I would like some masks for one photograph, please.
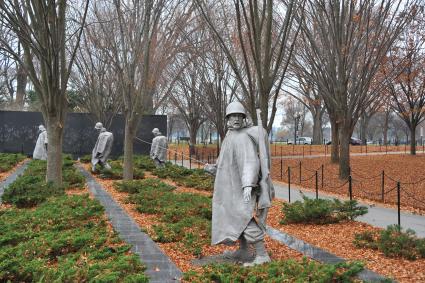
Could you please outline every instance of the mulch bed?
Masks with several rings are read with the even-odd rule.
[[[377,155],[373,156],[351,156],[350,162],[353,181],[352,186],[354,199],[364,199],[382,203],[382,171],[385,171],[384,188],[384,203],[394,208],[397,202],[397,181],[401,181],[401,203],[402,209],[420,214],[425,214],[425,182],[423,173],[423,169],[425,165],[425,155],[419,155],[415,156],[407,155]],[[339,168],[338,164],[332,164],[329,157],[320,157],[322,158],[290,159],[286,159],[282,160],[283,175],[281,172],[281,160],[277,159],[273,159],[272,173],[273,180],[279,181],[288,182],[288,166],[291,166],[291,184],[315,190],[315,171],[318,170],[318,184],[319,192],[333,193],[339,195],[348,197],[348,184],[338,178],[338,172]],[[321,168],[322,163],[324,166],[323,188],[321,180],[322,180]],[[299,178],[299,165],[301,161],[301,174],[302,180],[300,185]]]
[[[294,236],[297,238],[328,251],[340,257],[350,260],[359,260],[365,262],[367,268],[385,276],[393,278],[400,282],[425,282],[425,259],[411,261],[404,259],[385,257],[383,253],[375,250],[362,248],[357,248],[353,245],[354,235],[369,230],[377,231],[381,229],[360,222],[352,221],[341,223],[323,225],[303,224],[287,224],[283,225],[278,222],[284,217],[281,209],[283,203],[279,201],[274,201],[273,205],[269,212],[268,221],[268,225]]]

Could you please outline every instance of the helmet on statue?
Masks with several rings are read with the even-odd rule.
[[[97,130],[101,130],[103,128],[103,124],[101,122],[97,122],[95,125],[95,129]]]
[[[226,108],[226,118],[231,114],[237,114],[235,113],[242,114],[243,114],[244,118],[246,118],[246,114],[245,109],[241,103],[237,101],[236,101],[229,103],[227,107]]]

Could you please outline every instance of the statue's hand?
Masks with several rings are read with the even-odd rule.
[[[209,163],[205,164],[204,168],[204,172],[205,171],[213,175],[215,175],[217,170],[217,169],[216,165],[212,164],[207,164]]]
[[[252,187],[245,187],[243,193],[243,198],[245,203],[246,203],[250,202],[251,198]]]

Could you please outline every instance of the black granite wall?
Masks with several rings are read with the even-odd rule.
[[[28,155],[32,155],[38,135],[38,127],[41,123],[45,125],[41,112],[35,112],[5,111],[0,111],[0,152],[5,152],[16,153],[21,152]],[[85,113],[68,113],[66,119],[64,132],[63,153],[69,153],[76,157],[91,153],[98,135],[94,128],[95,120],[91,114]],[[151,142],[153,138],[152,129],[156,127],[163,133],[166,134],[167,124],[167,119],[165,115],[147,115],[142,118],[137,134],[137,137],[144,141]],[[119,156],[123,154],[124,129],[124,119],[122,115],[116,115],[112,122],[111,127],[107,130],[114,134],[114,143],[111,155],[115,156]],[[134,142],[134,150],[136,154],[148,154],[150,149],[150,145],[146,143],[141,142],[136,139]]]

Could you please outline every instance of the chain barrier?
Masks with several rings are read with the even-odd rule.
[[[301,163],[301,167],[305,169],[304,170],[311,172],[315,172],[320,170],[321,168],[321,167],[320,165],[317,169],[313,169],[313,170],[306,167]]]
[[[371,196],[372,196],[373,199],[375,196],[380,197],[381,195],[381,193],[366,192],[367,191],[363,190],[363,182],[361,181],[357,181],[359,180],[352,179],[353,184],[355,183],[359,183],[360,185],[361,186],[355,189],[357,189],[365,194],[366,197]]]
[[[397,190],[397,184],[396,186],[386,192],[384,192],[384,195],[386,195],[395,190],[396,188]]]
[[[353,171],[351,172],[352,176],[353,176],[357,175],[359,178],[367,180],[372,180],[374,179],[382,176],[382,173],[379,173],[378,175],[371,177],[365,177]]]
[[[386,174],[383,175],[392,181],[398,183],[396,182],[400,182],[399,181],[392,178]]]
[[[425,178],[423,178],[419,180],[414,182],[400,182],[401,185],[415,185],[424,181],[425,179]]]
[[[176,153],[181,157],[182,156],[187,158],[187,160],[190,160],[195,161],[204,165],[208,164],[204,162],[191,157],[191,155],[188,156],[182,153],[183,152],[179,152],[176,150],[172,150],[167,148],[161,147],[159,148],[164,149],[169,152]],[[150,142],[145,141],[137,137],[135,137],[135,139],[141,142],[152,145],[152,143]]]
[[[342,185],[334,187],[333,186],[329,186],[329,184],[324,184],[324,188],[325,187],[332,189],[337,189],[341,188],[346,185],[349,181],[347,181],[349,180],[345,181]]]
[[[315,172],[314,174],[309,177],[310,178],[302,179],[301,177],[301,182],[307,181],[313,179],[311,178],[315,177]]]
[[[403,190],[404,193],[406,193],[406,195],[417,202],[421,203],[421,204],[425,205],[425,202],[421,200],[416,199],[413,195],[407,192],[407,190]]]

